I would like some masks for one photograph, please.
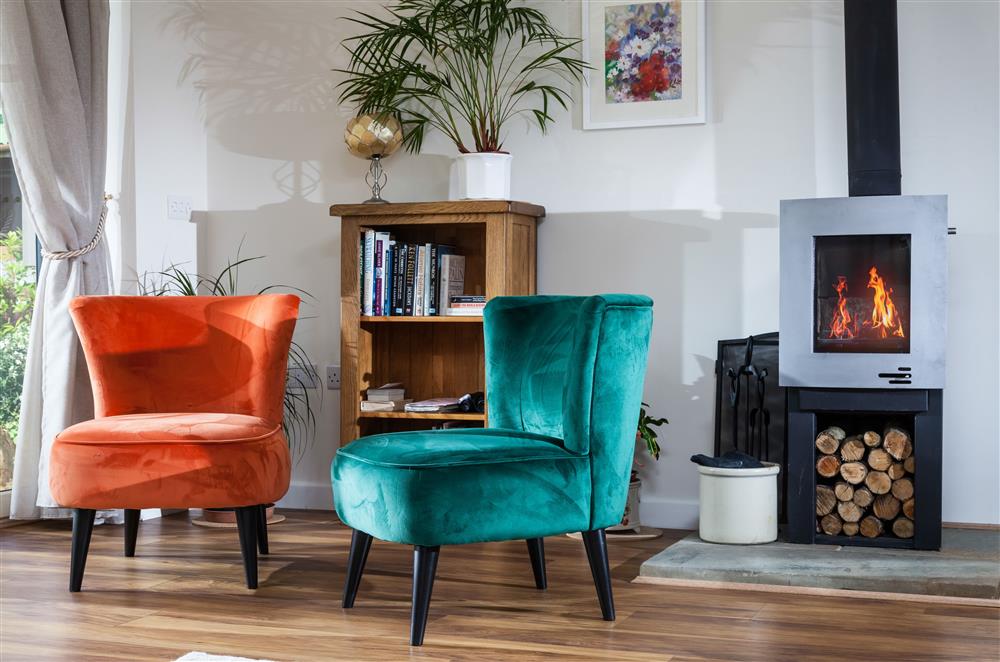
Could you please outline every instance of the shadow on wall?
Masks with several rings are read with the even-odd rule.
[[[663,462],[645,462],[644,477],[664,486],[655,490],[656,495],[697,495],[697,475],[686,465],[689,454],[711,451],[714,415],[716,340],[775,329],[747,329],[749,308],[760,306],[777,313],[777,254],[766,248],[758,255],[761,234],[777,242],[777,215],[733,212],[710,217],[700,210],[654,210],[646,211],[586,213],[557,213],[546,217],[539,226],[538,276],[540,293],[592,294],[598,292],[624,292],[648,294],[654,301],[654,321],[645,396],[656,414],[669,418]],[[754,272],[762,270],[761,281],[774,283],[768,291],[755,292],[749,300],[741,281]]]
[[[348,6],[343,3],[283,2],[231,3],[193,1],[181,3],[164,26],[198,45],[179,74],[179,80],[191,81],[201,94],[204,117],[210,138],[221,148],[232,153],[282,162],[271,175],[279,191],[290,198],[305,197],[317,192],[332,200],[327,182],[352,181],[363,182],[365,167],[360,160],[344,157],[341,133],[352,112],[337,103],[339,74],[332,70],[347,67],[348,55],[339,43],[352,33],[353,24],[343,18]],[[447,182],[450,159],[425,155],[420,158],[420,171],[428,181]],[[365,199],[363,183],[358,186],[358,201]]]

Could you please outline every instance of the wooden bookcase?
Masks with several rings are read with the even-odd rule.
[[[461,395],[468,392],[485,391],[484,343],[482,317],[376,317],[360,315],[359,243],[364,227],[388,231],[402,242],[452,244],[466,257],[465,292],[490,297],[536,293],[536,223],[545,214],[544,207],[521,202],[503,201],[450,201],[442,202],[332,205],[329,213],[342,219],[341,250],[341,354],[340,445],[362,436],[382,432],[427,428],[445,421],[472,421],[486,424],[485,414],[455,413],[360,412],[360,403],[368,388],[391,382],[403,382],[408,398],[421,399]]]

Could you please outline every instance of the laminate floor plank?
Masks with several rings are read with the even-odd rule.
[[[549,590],[536,591],[524,541],[442,548],[423,648],[408,647],[412,548],[375,541],[353,610],[339,607],[351,533],[330,512],[285,511],[287,521],[268,528],[272,555],[260,558],[260,589],[245,589],[236,532],[193,526],[187,513],[141,523],[136,558],[122,557],[122,526],[96,526],[81,594],[67,592],[70,531],[68,522],[39,522],[0,530],[0,660],[7,661],[172,660],[194,650],[288,662],[322,660],[518,660],[600,660],[686,662],[873,659],[925,661],[1000,660],[1000,609],[991,608],[630,583],[643,561],[686,533],[668,530],[660,540],[608,543],[618,619],[613,624],[602,621],[582,542],[565,537],[545,539]]]

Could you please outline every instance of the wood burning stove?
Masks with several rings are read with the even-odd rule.
[[[945,367],[947,267],[945,242],[948,232],[945,196],[879,196],[782,201],[780,224],[781,263],[779,384],[788,388],[787,430],[788,488],[785,500],[790,541],[937,549],[940,545],[941,451],[941,399]]]
[[[881,196],[825,199],[788,200],[781,203],[780,230],[781,303],[780,314],[780,380],[781,386],[852,388],[942,388],[944,384],[944,352],[946,331],[947,261],[947,205],[946,196]]]
[[[845,25],[848,128],[849,198],[782,201],[780,220],[780,314],[779,385],[787,388],[787,537],[793,542],[939,549],[941,537],[942,390],[944,386],[947,297],[947,201],[945,196],[901,196],[900,179],[896,6],[894,0],[845,0]]]

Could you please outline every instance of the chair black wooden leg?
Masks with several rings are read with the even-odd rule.
[[[258,588],[257,551],[259,510],[258,506],[248,506],[235,509],[240,544],[244,567],[247,587],[252,590]]]
[[[269,545],[267,527],[267,505],[263,504],[257,507],[258,512],[257,535],[257,541],[259,553],[265,555],[269,555]]]
[[[615,614],[605,533],[603,529],[582,532],[583,541],[586,549],[591,570],[600,603],[603,619],[607,621],[615,621]]]
[[[373,538],[368,534],[359,530],[353,530],[349,553],[347,574],[343,592],[342,605],[344,609],[353,607]]]
[[[543,589],[547,589],[547,578],[545,565],[544,546],[544,538],[534,538],[526,540],[532,567],[536,588]]]
[[[74,509],[72,523],[71,567],[69,588],[70,592],[79,592],[81,589],[96,511],[92,509]]]
[[[414,646],[422,645],[439,553],[439,546],[427,547],[417,545],[414,549],[414,561],[412,601],[410,643]]]
[[[136,509],[124,509],[124,555],[127,557],[134,557],[135,553],[140,516],[140,510]]]

